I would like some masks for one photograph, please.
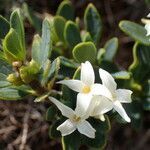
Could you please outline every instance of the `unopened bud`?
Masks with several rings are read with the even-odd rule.
[[[9,74],[7,78],[8,81],[13,84],[18,86],[23,84],[22,80],[21,80],[20,76],[19,76],[15,74]]]

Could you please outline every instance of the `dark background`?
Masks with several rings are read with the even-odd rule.
[[[48,128],[49,122],[45,122],[45,114],[48,104],[39,104],[33,103],[32,99],[27,99],[23,101],[12,102],[4,101],[0,101],[0,150],[49,150],[61,150],[61,146],[57,140],[52,141],[48,136]],[[144,0],[71,0],[75,9],[76,16],[81,17],[81,22],[83,17],[84,11],[88,3],[92,2],[96,7],[101,15],[103,21],[104,29],[101,42],[99,43],[100,47],[104,45],[105,41],[115,36],[119,38],[119,49],[115,61],[123,68],[127,68],[131,64],[132,60],[132,49],[134,42],[119,29],[118,25],[119,21],[125,19],[133,21],[141,24],[141,18],[145,17],[149,12],[150,5]],[[142,128],[137,131],[132,129],[130,124],[124,125],[115,122],[111,123],[112,127],[111,132],[109,133],[107,145],[105,149],[110,150],[148,150],[150,146],[149,144],[150,142],[150,132],[149,127],[148,120],[150,120],[149,116],[145,114]],[[13,8],[17,6],[21,6],[22,3],[25,2],[37,13],[44,18],[44,13],[49,13],[54,15],[61,1],[61,0],[0,0],[0,14],[8,18]],[[27,42],[30,47],[35,30],[27,24],[25,24]],[[80,149],[85,149],[85,146]]]

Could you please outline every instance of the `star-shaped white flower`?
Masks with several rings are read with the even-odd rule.
[[[95,134],[96,130],[92,127],[90,123],[87,121],[86,120],[89,116],[92,105],[90,104],[87,108],[87,110],[83,109],[79,106],[81,105],[77,105],[75,111],[70,108],[59,101],[52,97],[49,97],[49,98],[58,108],[61,111],[62,115],[68,118],[66,121],[59,126],[57,127],[57,131],[58,129],[61,133],[63,137],[64,136],[68,135],[72,133],[77,129],[80,133],[85,135],[90,138],[95,138]],[[77,99],[81,100],[79,96],[77,96]]]
[[[121,104],[122,103],[130,103],[131,101],[131,96],[132,92],[131,90],[123,89],[117,89],[117,85],[113,77],[106,71],[102,69],[99,69],[100,79],[101,77],[102,83],[106,88],[107,88],[105,93],[109,93],[108,95],[104,94],[106,95],[103,94],[104,98],[103,96],[102,98],[98,96],[94,98],[100,103],[98,104],[97,104],[93,112],[93,115],[97,115],[108,112],[110,110],[113,108],[128,122],[130,122],[130,118],[129,118]],[[106,109],[101,109],[104,108]]]
[[[63,84],[67,86],[73,90],[79,93],[78,96],[79,97],[77,100],[77,105],[79,105],[84,108],[82,109],[87,109],[87,108],[93,97],[93,95],[109,95],[109,93],[110,92],[106,93],[106,87],[101,84],[94,83],[95,81],[95,76],[93,68],[90,62],[89,61],[85,61],[87,62],[81,64],[81,73],[80,80],[63,80],[56,83],[58,83]],[[78,101],[79,100],[81,101]]]

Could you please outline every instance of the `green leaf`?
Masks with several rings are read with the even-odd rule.
[[[146,36],[146,31],[144,27],[136,23],[129,21],[123,20],[125,21],[121,21],[119,24],[120,29],[136,41],[145,45],[150,45],[149,37]]]
[[[17,9],[13,11],[10,17],[10,24],[11,28],[13,28],[16,32],[18,35],[21,42],[24,53],[26,52],[25,49],[25,36],[24,31],[23,20],[21,16],[20,11],[21,10]]]
[[[66,21],[63,17],[59,16],[55,16],[53,20],[53,22],[54,28],[58,38],[62,41],[64,41],[64,30]]]
[[[102,30],[102,22],[99,14],[97,10],[94,5],[90,3],[87,7],[84,14],[84,21],[86,29],[90,34],[95,43],[98,43],[101,36]]]
[[[118,71],[120,72],[113,73],[112,76],[116,79],[130,79],[131,74],[129,73],[131,72],[123,71]]]
[[[5,58],[4,52],[0,51],[0,59],[7,62],[7,58]]]
[[[34,37],[32,45],[32,59],[40,65],[41,63],[41,58],[40,60],[41,54],[40,56],[41,52],[40,46],[41,44],[41,39],[39,35],[37,33]]]
[[[76,98],[77,94],[72,90],[67,87],[68,86],[62,85],[62,91],[63,95],[62,93],[62,98],[64,101],[65,105],[66,105],[74,110],[74,109],[76,105]]]
[[[137,43],[136,42],[133,48],[133,57],[134,61],[133,62],[129,68],[129,71],[131,71],[133,75],[134,80],[138,82],[143,83],[143,81],[146,81],[150,76],[150,68],[149,70],[150,66],[150,46],[147,46]]]
[[[149,111],[150,111],[150,95],[149,97],[145,97],[143,102],[143,106],[144,110]]]
[[[49,129],[49,134],[50,138],[56,138],[61,137],[61,135],[60,131],[57,130],[57,127],[64,122],[64,119],[59,119],[55,121],[54,120],[54,124],[53,122]]]
[[[0,60],[0,73],[4,73],[2,74],[7,75],[11,73],[12,71],[12,66],[7,63],[3,60]]]
[[[76,131],[71,134],[63,137],[62,138],[62,144],[63,150],[78,150],[80,146],[81,142],[80,138],[80,134]]]
[[[8,21],[3,17],[0,15],[0,38],[3,39],[4,39],[4,38],[9,31],[10,27],[10,25]]]
[[[98,51],[97,55],[97,59],[99,66],[103,60],[104,55],[106,51],[104,48],[100,48]]]
[[[83,36],[82,40],[83,39],[82,41],[84,42],[88,42],[89,41],[93,42],[93,40],[89,32],[86,32]]]
[[[78,64],[72,60],[66,58],[62,56],[58,57],[60,58],[60,63],[65,66],[69,68],[73,68],[75,69],[80,65]]]
[[[25,59],[25,55],[26,55],[21,43],[20,39],[18,35],[14,29],[12,27],[9,32],[6,36],[3,42],[3,49],[8,61],[11,63],[11,62],[16,61],[23,61]]]
[[[115,63],[103,60],[102,60],[100,64],[100,67],[104,69],[105,70],[109,71],[111,73],[118,72],[119,71],[117,65]]]
[[[0,81],[0,88],[6,87],[11,85],[12,84],[7,81]]]
[[[46,120],[49,121],[53,121],[54,120],[56,116],[57,110],[55,106],[51,106],[47,109],[46,116]]]
[[[7,77],[8,76],[2,73],[0,73],[0,81],[6,80]]]
[[[104,55],[104,58],[103,59],[107,61],[113,62],[114,58],[118,48],[118,39],[115,37],[106,42],[105,46],[104,47],[104,48],[106,51]]]
[[[58,57],[60,58],[60,66],[59,75],[61,78],[65,78],[68,77],[72,78],[73,75],[76,69],[76,68],[80,65],[76,63],[72,60],[66,58],[62,56]]]
[[[54,80],[55,80],[59,70],[60,66],[60,60],[61,59],[57,58],[50,64],[50,63],[48,60],[45,66],[44,65],[44,70],[41,83],[43,84],[41,85],[46,85],[49,81],[52,82],[50,81],[54,82]]]
[[[30,94],[29,93],[25,91],[17,89],[13,87],[6,87],[4,88],[0,88],[0,99],[3,100],[17,100],[22,99],[26,96]]]
[[[56,15],[62,16],[63,17],[68,20],[74,20],[74,9],[70,1],[68,0],[66,0],[62,2],[59,6],[57,10]]]
[[[28,7],[27,3],[23,3],[22,8],[24,15],[29,21],[31,25],[33,25],[38,32],[40,33],[41,31],[42,20],[34,14],[36,13],[32,11],[30,7],[29,9],[29,5]]]
[[[89,62],[94,63],[96,59],[96,55],[97,51],[95,45],[91,42],[84,42],[80,43],[74,47],[73,51],[73,55],[74,59],[80,63],[87,61],[91,61]]]
[[[138,131],[139,131],[139,130],[142,126],[142,105],[140,101],[141,100],[138,100],[134,99],[131,104],[127,104],[124,106],[126,111],[129,116],[131,120],[131,126]]]
[[[144,86],[142,91],[143,95],[142,99],[141,97],[142,101],[142,102],[144,110],[150,111],[150,79],[149,79]]]
[[[47,60],[50,56],[52,48],[51,45],[52,44],[51,41],[51,36],[50,27],[50,23],[48,19],[46,19],[43,21],[42,30],[42,35],[40,49],[39,58],[40,66],[43,66]]]
[[[150,0],[145,0],[145,2],[149,7],[150,3]]]
[[[109,120],[107,116],[105,116],[106,120],[103,122],[99,120],[92,118],[89,119],[90,124],[91,124],[96,131],[96,137],[93,139],[88,138],[84,136],[82,139],[83,139],[83,143],[84,143],[91,147],[96,148],[103,149],[105,147],[106,143],[106,136],[108,132],[110,129],[110,124]]]
[[[65,24],[64,36],[66,41],[68,45],[72,48],[77,44],[81,42],[80,32],[77,26],[74,22],[70,21],[67,21],[66,26]]]

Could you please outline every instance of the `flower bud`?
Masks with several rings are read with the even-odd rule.
[[[8,81],[14,85],[18,86],[23,84],[22,80],[21,80],[20,76],[17,76],[17,74],[11,73],[13,74],[9,74],[7,78]]]

